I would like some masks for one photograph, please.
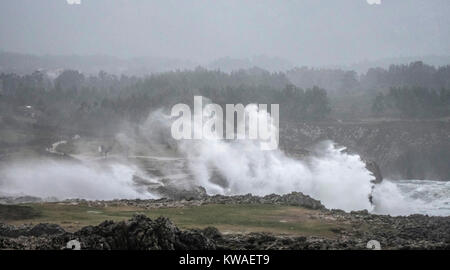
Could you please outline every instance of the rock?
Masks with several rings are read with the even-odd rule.
[[[371,192],[368,196],[368,198],[370,202],[372,205],[374,204],[373,199],[373,191],[375,187],[375,185],[379,184],[383,181],[383,177],[381,173],[381,171],[378,165],[375,161],[369,160],[362,160],[365,162],[365,166],[367,170],[371,173],[372,177],[375,177],[370,181],[372,184],[371,188]]]
[[[66,233],[64,229],[60,226],[55,224],[41,223],[42,224],[38,224],[27,231],[26,235],[34,236],[37,237],[45,235],[55,235],[62,234]]]
[[[375,184],[379,184],[383,181],[383,177],[380,169],[378,165],[375,161],[369,160],[364,160],[366,167],[367,170],[370,171],[374,179],[371,180],[371,183]]]
[[[169,250],[180,249],[184,250],[193,249],[197,250],[204,249],[215,249],[215,245],[213,241],[207,238],[202,232],[197,230],[181,231],[167,218],[159,218],[154,220],[142,215],[137,215],[128,221],[118,222],[106,221],[97,226],[85,227],[73,235],[80,240],[83,249],[113,249],[150,250]]]
[[[354,215],[367,216],[371,214],[367,211],[369,210],[363,209],[365,210],[355,211],[351,211],[350,214]]]
[[[325,208],[321,203],[321,202],[299,192],[293,192],[289,194],[287,194],[282,196],[281,199],[286,205],[295,206],[299,206],[311,209],[325,209]]]
[[[214,240],[210,238],[205,236],[202,231],[198,230],[186,230],[188,231],[183,231],[179,234],[178,239],[180,239],[176,242],[175,249],[188,250],[207,250],[216,249],[216,245]]]
[[[280,138],[283,138],[287,152],[292,152],[297,148],[309,148],[315,145],[320,141],[329,140],[345,146],[352,152],[376,161],[385,176],[390,175],[402,179],[450,179],[450,141],[447,136],[450,132],[450,124],[439,120],[433,121],[426,120],[422,121],[396,121],[369,121],[340,123],[336,122],[306,123],[280,123]]]
[[[222,235],[218,229],[214,227],[207,227],[202,230],[203,234],[207,237],[214,240],[217,240],[222,238]]]
[[[58,225],[54,224],[38,224],[34,226],[28,226],[30,225],[16,227],[9,225],[0,223],[0,237],[4,237],[15,238],[22,236],[29,236],[38,237],[48,235],[56,235],[65,233],[64,229]]]
[[[279,205],[298,206],[307,208],[312,209],[325,209],[321,202],[299,192],[293,192],[288,194],[282,195],[273,194],[267,195],[263,197],[258,196],[254,196],[251,194],[231,196],[218,195],[210,196],[206,197],[203,201],[203,203],[220,204],[274,204]]]
[[[0,237],[6,237],[13,238],[18,237],[21,235],[25,235],[26,229],[28,228],[21,226],[23,227],[16,227],[6,224],[0,223]]]
[[[66,232],[56,225],[46,224],[40,224],[33,227],[29,226],[16,227],[0,223],[0,249],[65,249],[69,241],[74,240],[79,241],[82,249],[114,250],[119,249],[146,250],[173,250],[232,249],[248,250],[283,249],[295,250],[306,249],[366,249],[367,243],[371,240],[379,241],[382,249],[450,249],[450,217],[430,217],[422,215],[413,215],[405,217],[395,217],[379,215],[372,215],[366,211],[356,211],[349,213],[336,210],[320,211],[329,218],[334,216],[347,223],[351,228],[332,229],[337,237],[332,239],[316,236],[303,237],[284,235],[275,235],[268,233],[230,234],[221,234],[215,227],[209,227],[202,230],[179,230],[168,218],[159,218],[154,220],[142,215],[138,215],[127,221],[118,222],[106,221],[96,226],[87,226],[74,233]],[[243,196],[247,199],[255,197]],[[271,199],[277,197],[270,195]]]
[[[164,197],[175,200],[199,200],[204,198],[208,196],[207,195],[206,191],[203,187],[197,186],[195,186],[189,189],[182,189],[178,187],[170,185],[166,185],[164,186],[160,186],[151,190],[155,192]]]

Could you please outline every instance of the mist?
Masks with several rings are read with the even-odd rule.
[[[95,200],[160,198],[160,195],[147,188],[145,182],[173,186],[182,189],[198,186],[204,187],[209,195],[238,195],[251,193],[255,195],[282,194],[299,191],[318,199],[328,207],[349,210],[374,209],[369,200],[372,176],[359,156],[345,153],[344,148],[335,146],[331,141],[324,142],[316,147],[315,155],[303,161],[286,156],[284,152],[277,150],[266,151],[261,148],[262,140],[234,140],[230,142],[218,139],[182,140],[176,141],[158,134],[167,134],[174,119],[159,110],[151,113],[143,125],[147,145],[154,149],[162,142],[170,140],[176,145],[178,158],[184,161],[183,172],[188,179],[173,178],[180,172],[170,158],[164,159],[169,153],[163,150],[156,159],[169,161],[170,165],[165,168],[159,168],[161,175],[153,175],[145,171],[134,158],[138,150],[141,158],[152,158],[154,151],[144,152],[143,147],[137,149],[133,135],[126,130],[117,133],[116,137],[131,150],[127,159],[123,156],[111,156],[107,159],[76,155],[77,161],[64,161],[39,158],[35,159],[16,160],[1,167],[0,189],[7,195],[25,195],[43,198],[56,198],[60,200],[78,198]],[[258,117],[267,117],[267,111],[258,111]],[[195,129],[202,129],[202,125],[196,125],[191,125]],[[87,148],[85,145],[78,145],[85,153]],[[272,126],[270,130],[273,134],[279,131]],[[136,182],[135,176],[139,176],[141,184]]]
[[[73,199],[77,198],[91,200],[132,199],[140,198],[147,199],[156,197],[146,192],[142,192],[132,183],[133,175],[137,173],[137,168],[131,164],[111,163],[101,165],[95,164],[55,161],[57,160],[33,159],[30,159],[6,164],[9,166],[1,168],[2,178],[0,181],[0,185],[3,196],[34,196],[46,200],[58,200]]]
[[[116,131],[114,137],[116,152],[112,152],[107,156],[97,152],[97,148],[101,141],[85,141],[77,135],[70,140],[56,142],[46,151],[53,155],[66,157],[66,159],[37,157],[30,156],[4,162],[0,168],[0,188],[2,196],[34,196],[47,200],[83,199],[94,200],[135,199],[154,199],[163,197],[154,186],[170,187],[180,190],[187,190],[202,186],[208,195],[240,195],[250,193],[254,195],[285,194],[292,192],[301,192],[319,200],[329,209],[341,209],[348,211],[365,209],[375,213],[398,215],[410,214],[420,212],[442,215],[437,209],[446,202],[448,188],[431,185],[413,188],[389,181],[373,186],[374,175],[366,168],[366,164],[358,154],[349,153],[346,148],[331,141],[322,141],[313,147],[307,157],[296,158],[279,149],[267,151],[260,147],[265,141],[259,139],[225,140],[219,138],[208,138],[193,140],[175,140],[170,135],[171,126],[176,119],[168,114],[168,108],[161,108],[151,112],[138,128],[133,128],[131,123],[122,123]],[[251,113],[257,113],[257,119],[271,117],[268,112],[251,105],[246,107],[246,117]],[[208,117],[205,110],[202,123],[192,122],[190,128],[193,133],[204,128],[202,124],[215,119],[216,115]],[[57,148],[68,144],[72,145],[74,154],[66,155]],[[279,131],[273,124],[268,129],[274,138]],[[420,198],[437,197],[436,201],[427,202]],[[203,109],[210,103],[209,99],[204,99]],[[246,120],[245,132],[249,131],[249,122]],[[373,201],[368,200],[372,194]]]
[[[225,56],[252,64],[253,58],[263,55],[281,60],[283,66],[320,65],[340,65],[394,57],[417,57],[427,55],[448,55],[450,50],[449,16],[450,4],[447,0],[424,1],[420,0],[405,1],[401,0],[377,1],[355,0],[329,0],[325,2],[313,0],[271,1],[251,1],[223,0],[213,1],[191,0],[187,1],[93,0],[76,1],[56,0],[6,0],[0,2],[0,50],[41,55],[107,55],[122,58],[150,57],[180,59],[204,65]]]

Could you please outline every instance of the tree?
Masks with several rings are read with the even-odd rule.
[[[372,112],[376,115],[380,115],[384,113],[386,108],[385,99],[383,93],[378,93],[372,105]]]

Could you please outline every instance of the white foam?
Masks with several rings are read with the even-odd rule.
[[[198,185],[204,186],[210,194],[223,194],[230,195],[250,193],[257,195],[266,195],[272,193],[282,194],[299,191],[318,199],[328,208],[337,208],[347,210],[357,210],[366,209],[371,210],[371,205],[368,198],[371,191],[371,177],[359,155],[344,153],[342,148],[336,148],[332,142],[326,142],[321,154],[307,163],[287,157],[281,150],[266,151],[262,150],[260,140],[241,140],[227,141],[219,140],[185,140],[180,142],[179,149],[187,158],[189,167]],[[215,181],[211,181],[214,171],[218,171],[228,185],[219,185]],[[267,111],[257,111],[263,117],[267,117]],[[271,127],[272,132],[278,132],[277,128]]]
[[[382,184],[376,187],[374,191],[374,201],[377,206],[375,210],[376,213],[395,215],[424,214],[432,215],[449,216],[450,214],[450,181],[414,180],[401,180],[393,181],[385,180]]]
[[[75,198],[107,200],[125,198],[152,198],[151,194],[139,192],[133,185],[133,176],[137,169],[133,166],[116,163],[99,166],[90,165],[83,163],[64,162],[49,160],[31,160],[10,164],[1,170],[0,183],[0,189],[10,194],[24,194],[43,198],[54,197],[61,199]]]

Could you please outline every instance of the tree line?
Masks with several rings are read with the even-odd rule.
[[[36,121],[43,124],[60,126],[65,125],[80,129],[94,129],[101,125],[114,127],[117,123],[126,122],[138,123],[144,121],[152,110],[167,109],[177,103],[192,104],[194,95],[201,95],[220,105],[231,104],[280,104],[280,120],[295,121],[320,121],[338,119],[346,117],[357,119],[365,117],[404,117],[408,118],[443,117],[450,115],[450,66],[436,68],[417,62],[406,65],[394,65],[387,69],[370,69],[366,74],[360,75],[350,71],[334,70],[317,70],[305,68],[295,69],[285,73],[279,72],[269,72],[259,68],[254,68],[227,73],[216,70],[209,70],[199,67],[193,70],[173,71],[150,75],[146,77],[120,76],[100,72],[96,75],[86,75],[74,70],[65,70],[53,79],[41,70],[28,75],[0,74],[0,112],[4,118],[21,112],[24,106],[32,106],[35,111]]]
[[[101,129],[109,130],[124,122],[139,123],[146,120],[150,112],[159,109],[169,110],[174,104],[181,103],[192,105],[194,95],[201,95],[220,105],[240,103],[246,105],[251,103],[264,104],[280,104],[280,119],[292,121],[311,121],[324,120],[329,117],[330,107],[327,92],[323,89],[316,87],[304,89],[292,85],[283,73],[271,73],[257,68],[229,73],[198,68],[190,71],[175,71],[156,74],[143,78],[113,75],[102,72],[95,76],[87,76],[77,71],[67,69],[52,80],[42,72],[35,72],[28,75],[0,74],[0,112],[4,119],[19,114],[31,107],[38,124],[85,130],[90,129]]]

